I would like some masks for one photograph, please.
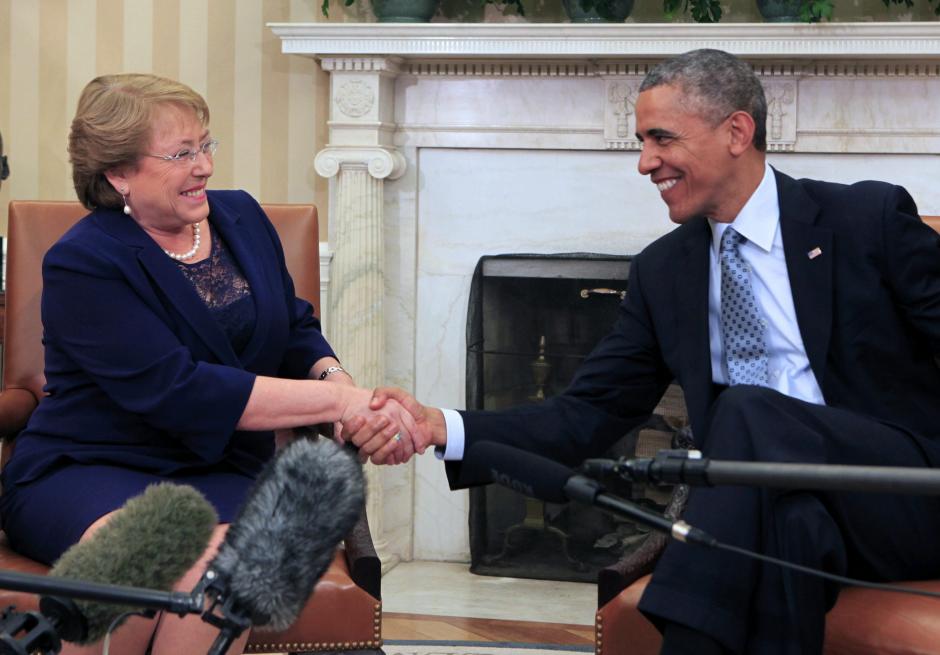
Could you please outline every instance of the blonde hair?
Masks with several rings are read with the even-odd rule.
[[[209,123],[209,109],[204,99],[189,87],[179,82],[149,74],[118,74],[97,77],[87,84],[79,99],[75,117],[72,122],[68,146],[74,186],[79,200],[89,210],[97,207],[120,208],[123,204],[122,196],[109,184],[104,172],[124,166],[134,166],[151,139],[154,110],[163,104],[173,104],[193,111],[204,127]]]

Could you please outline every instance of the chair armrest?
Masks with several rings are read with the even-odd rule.
[[[0,438],[5,440],[14,438],[21,429],[25,426],[30,415],[38,404],[36,397],[28,389],[13,387],[0,392]]]
[[[601,569],[598,573],[598,583],[597,587],[598,601],[598,608],[602,607],[618,595],[635,581],[652,572],[667,543],[667,538],[663,533],[654,532],[649,534],[640,546],[621,560],[608,567]]]
[[[611,566],[601,569],[598,573],[598,608],[602,607],[637,580],[651,573],[668,542],[669,537],[660,532],[652,532],[639,547]],[[675,522],[680,517],[687,501],[689,492],[688,485],[678,484],[674,489],[664,513],[665,517]]]
[[[366,514],[365,507],[356,524],[345,539],[345,550],[350,576],[357,585],[378,600],[381,600],[381,564],[373,544]]]

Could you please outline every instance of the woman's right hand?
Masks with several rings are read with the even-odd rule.
[[[425,406],[418,402],[412,395],[400,388],[388,387],[374,389],[370,405],[371,410],[377,412],[387,409],[406,412],[402,422],[408,425],[408,431],[397,433],[401,440],[401,449],[382,432],[378,424],[370,424],[364,419],[346,424],[342,432],[342,440],[354,442],[360,449],[361,457],[369,457],[374,464],[395,464],[407,462],[415,452],[422,454],[431,445],[445,447],[447,442],[446,423],[440,409]],[[414,429],[410,428],[413,421]]]
[[[376,409],[368,407],[373,396],[371,391],[353,387],[343,388],[345,405],[340,418],[343,428],[339,440],[352,443],[359,448],[359,459],[363,462],[371,458],[374,463],[394,464],[407,462],[414,453],[414,443],[420,440],[415,419],[401,404],[393,400]]]

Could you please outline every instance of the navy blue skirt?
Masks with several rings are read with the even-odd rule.
[[[77,542],[91,524],[103,516],[123,506],[127,500],[143,492],[149,484],[164,482],[191,485],[201,492],[215,508],[222,524],[232,522],[254,482],[254,477],[232,470],[214,470],[163,476],[114,466],[71,464],[25,486],[5,491],[0,500],[2,504],[3,528],[16,552],[51,565],[64,551]]]

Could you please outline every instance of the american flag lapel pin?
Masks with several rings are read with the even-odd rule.
[[[820,247],[815,247],[806,254],[810,260],[814,259],[822,254],[822,251]]]

